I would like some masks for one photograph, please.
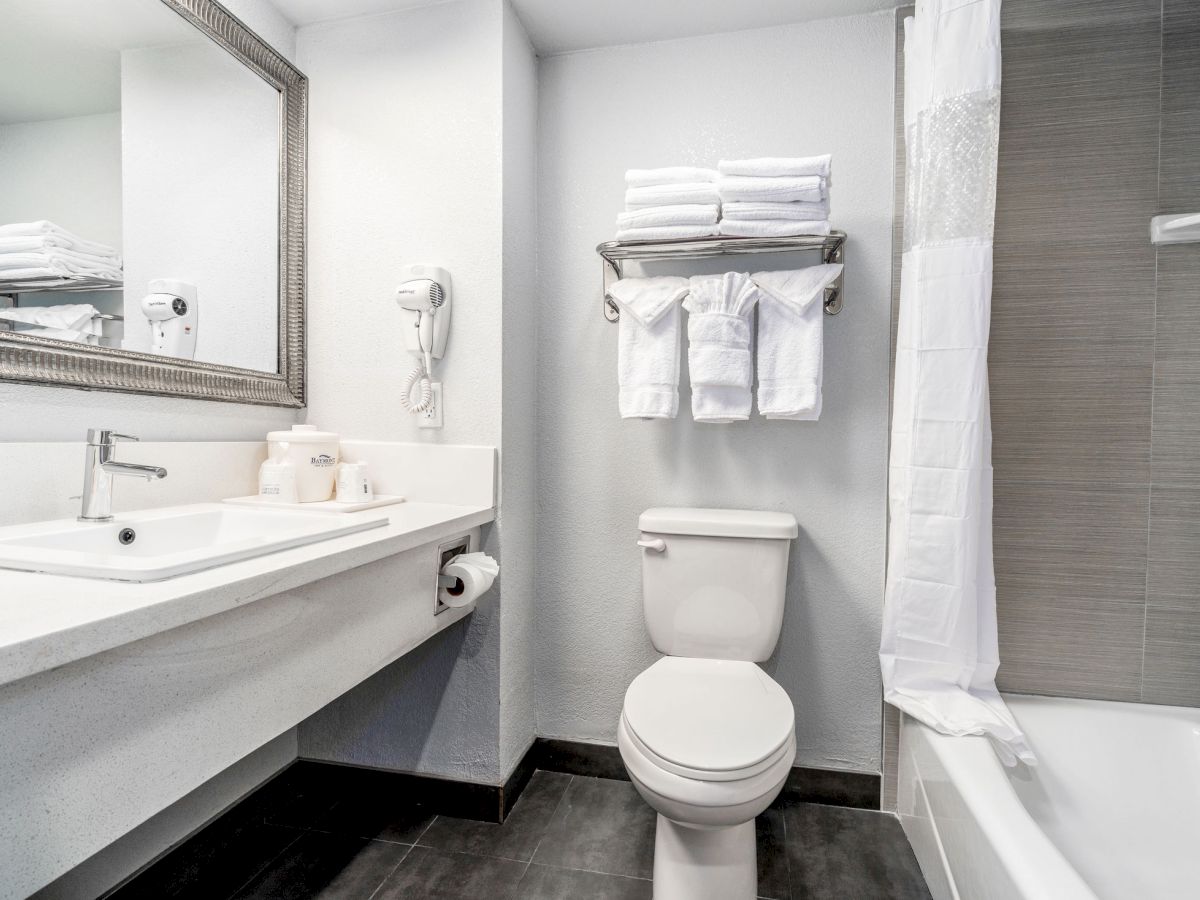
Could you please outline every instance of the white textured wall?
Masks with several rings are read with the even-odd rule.
[[[532,489],[532,341],[513,324],[530,318],[533,250],[528,224],[532,219],[532,62],[500,0],[462,0],[396,13],[316,25],[299,30],[299,64],[311,78],[310,165],[310,422],[362,439],[500,445],[502,473],[499,521],[485,536],[485,548],[501,555],[501,587],[470,617],[306,721],[300,732],[300,755],[498,783],[533,736],[528,653],[531,611]],[[402,264],[436,264],[448,268],[453,280],[453,315],[447,353],[434,372],[444,384],[445,428],[424,431],[398,404],[399,385],[415,362],[404,350],[394,292]],[[523,104],[511,124],[502,102],[509,73]],[[504,65],[506,31],[516,54],[511,69]],[[507,321],[511,296],[515,320]],[[514,234],[523,219],[526,233]]]
[[[557,56],[541,61],[539,166],[538,535],[536,666],[539,735],[613,741],[625,688],[655,658],[642,619],[636,516],[654,504],[780,509],[797,515],[801,531],[792,551],[786,614],[778,651],[765,668],[788,690],[796,709],[798,764],[870,771],[879,769],[880,715],[877,651],[883,585],[889,322],[893,47],[890,14],[876,14],[777,28]],[[819,424],[763,421],[708,427],[690,421],[685,365],[680,418],[672,422],[621,421],[617,415],[615,365],[617,329],[601,317],[598,242],[611,237],[622,202],[624,169],[678,164],[713,165],[719,158],[820,153],[834,154],[833,210],[836,226],[848,231],[845,311],[826,322],[824,411]],[[681,275],[700,270],[693,264],[676,267]]]
[[[224,440],[261,440],[269,430],[287,427],[299,417],[293,410],[72,389],[0,383],[0,441],[61,441],[80,440],[88,427],[104,427],[157,440],[201,441]],[[229,0],[225,5],[290,61],[295,59],[295,31],[268,0]],[[115,215],[120,216],[120,195],[113,202]]]

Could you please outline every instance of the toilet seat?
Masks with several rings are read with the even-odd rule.
[[[662,770],[684,778],[708,782],[746,780],[777,766],[782,758],[794,754],[794,711],[787,693],[753,662],[679,657],[666,657],[652,665],[633,680],[626,694],[622,715],[626,739],[641,755]]]

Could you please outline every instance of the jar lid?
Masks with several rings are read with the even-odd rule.
[[[316,426],[304,424],[296,424],[288,431],[272,431],[267,434],[267,441],[272,442],[283,442],[300,443],[335,442],[339,441],[339,435],[335,433],[317,430]]]

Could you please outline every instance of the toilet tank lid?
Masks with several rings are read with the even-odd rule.
[[[660,507],[644,510],[639,519],[639,530],[652,533],[747,538],[794,539],[799,534],[796,518],[789,513],[749,510]]]

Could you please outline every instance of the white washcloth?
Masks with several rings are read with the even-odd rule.
[[[788,220],[748,220],[722,219],[719,225],[721,234],[732,236],[757,237],[776,237],[806,235],[828,235],[831,230],[828,220],[812,221]]]
[[[715,182],[720,175],[716,170],[696,167],[685,167],[681,166],[651,169],[631,169],[626,172],[625,181],[629,188],[659,185],[689,183]]]
[[[739,220],[798,220],[811,221],[828,219],[830,215],[830,205],[828,199],[810,202],[732,201],[723,205],[721,211],[726,218]]]
[[[751,317],[759,293],[747,274],[730,272],[713,276],[693,276],[690,280],[690,292],[683,305],[688,310],[689,360],[693,417],[697,422],[722,423],[748,419],[751,408],[752,360],[751,347]]]
[[[801,201],[816,202],[826,197],[826,181],[818,175],[772,178],[762,178],[750,176],[723,176],[717,184],[721,202],[738,201],[774,201],[778,202]]]
[[[628,210],[650,207],[687,204],[719,204],[721,199],[715,183],[681,183],[631,188],[626,191],[625,204]]]
[[[102,327],[95,307],[89,304],[61,304],[48,307],[29,307],[0,309],[0,320],[15,323],[16,333],[98,345]]]
[[[720,207],[716,204],[687,204],[643,208],[625,212],[617,216],[617,229],[687,225],[715,225],[719,219]],[[809,218],[822,218],[820,215]]]
[[[718,168],[721,175],[738,175],[764,177],[780,177],[816,175],[828,179],[831,174],[831,154],[800,158],[760,158],[737,160],[723,160],[719,162]]]
[[[0,238],[19,237],[47,237],[58,238],[56,245],[70,247],[81,252],[104,256],[118,256],[117,251],[105,244],[86,240],[47,220],[39,220],[34,222],[0,225]]]
[[[786,419],[800,421],[816,421],[822,408],[824,290],[842,271],[842,264],[824,264],[796,270],[758,272],[751,276],[760,293],[758,320],[758,411],[769,419]]]
[[[674,275],[645,278],[623,278],[610,286],[609,296],[620,310],[618,349],[619,410],[622,418],[675,418],[678,410],[678,396],[681,319],[679,302],[688,292],[688,280]]]
[[[618,241],[639,241],[678,240],[713,236],[719,234],[719,227],[716,223],[707,225],[683,225],[622,229],[618,230],[616,236]]]

